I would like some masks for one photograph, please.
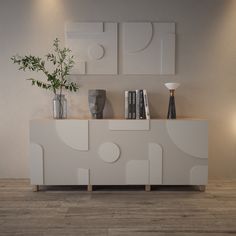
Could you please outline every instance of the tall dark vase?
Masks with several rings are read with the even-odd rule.
[[[169,100],[169,104],[167,116],[167,119],[176,119],[176,114],[175,101],[174,92],[175,94],[175,89],[177,89],[178,88],[180,84],[178,83],[166,83],[165,86],[169,89],[170,95]]]
[[[170,91],[169,105],[168,110],[167,119],[176,119],[176,114],[175,101],[174,92],[175,91],[171,90]]]

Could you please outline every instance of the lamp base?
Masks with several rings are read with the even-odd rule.
[[[168,110],[167,119],[176,119],[176,115],[175,100],[174,95],[170,95],[169,101],[169,105]]]

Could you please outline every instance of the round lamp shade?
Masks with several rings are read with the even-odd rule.
[[[179,83],[165,83],[165,85],[169,90],[173,90],[177,89],[180,85]]]

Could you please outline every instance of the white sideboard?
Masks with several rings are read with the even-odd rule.
[[[90,190],[92,185],[145,185],[148,190],[151,185],[198,185],[204,187],[208,181],[208,126],[207,121],[203,120],[108,120],[78,120],[74,119],[60,120],[51,120],[32,120],[30,123],[30,170],[31,184],[36,186],[36,190],[39,185],[87,185]]]

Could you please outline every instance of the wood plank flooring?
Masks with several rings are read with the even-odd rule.
[[[143,188],[128,187],[123,187],[119,189],[116,187],[95,187],[95,192],[87,192],[86,188],[72,187],[54,187],[48,188],[39,192],[33,192],[28,180],[6,180],[2,179],[0,182],[0,236],[42,236],[81,236],[85,235],[108,236],[128,236],[132,235],[139,236],[194,236],[199,235],[204,236],[208,235],[213,236],[232,235],[236,235],[236,181],[211,181],[207,187],[206,192],[200,192],[188,187],[156,187],[154,191],[148,192],[143,191]]]

